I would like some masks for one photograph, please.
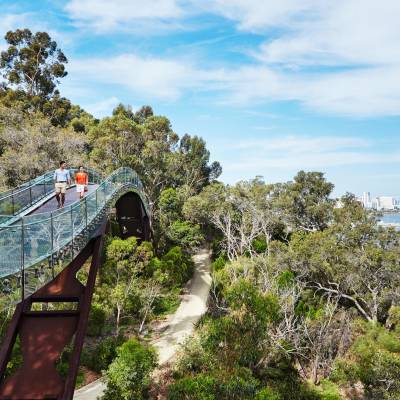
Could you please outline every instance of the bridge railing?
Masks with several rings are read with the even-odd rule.
[[[0,224],[6,223],[22,212],[30,208],[40,200],[46,197],[54,191],[54,184],[53,179],[54,171],[50,171],[32,180],[21,185],[15,189],[0,194]],[[89,183],[99,183],[102,179],[100,174],[96,171],[90,168],[84,168],[88,173]],[[73,180],[77,168],[70,168],[71,176]]]
[[[52,212],[40,213],[22,217],[13,225],[0,228],[0,277],[3,293],[8,291],[13,292],[13,288],[20,288],[23,297],[37,288],[46,271],[54,270],[54,264],[66,256],[73,258],[86,245],[101,222],[107,207],[117,194],[132,187],[140,195],[149,216],[149,211],[142,191],[143,186],[136,172],[129,168],[124,167],[117,170],[99,184],[96,190],[88,194],[84,199],[64,208]]]

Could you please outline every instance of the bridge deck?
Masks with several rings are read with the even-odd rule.
[[[57,210],[58,205],[56,200],[55,195],[53,197],[28,214],[28,215],[32,215],[42,213],[49,212]],[[78,201],[79,200],[79,196],[76,190],[75,186],[68,189],[65,197],[65,201],[64,208]],[[99,185],[97,184],[88,184],[88,192],[85,192],[85,196],[92,192],[96,190]]]

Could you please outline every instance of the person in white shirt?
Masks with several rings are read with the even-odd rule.
[[[65,201],[65,195],[67,187],[71,182],[71,178],[69,170],[65,169],[66,165],[65,161],[60,161],[60,168],[55,170],[54,175],[56,198],[58,204],[58,208],[63,208]]]

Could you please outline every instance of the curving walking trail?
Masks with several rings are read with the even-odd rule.
[[[207,301],[211,285],[210,266],[210,252],[206,249],[202,249],[193,257],[195,264],[195,269],[193,277],[189,284],[187,294],[183,295],[180,305],[175,313],[170,316],[163,325],[165,329],[158,338],[152,341],[153,346],[158,350],[160,366],[173,359],[180,344],[184,342],[186,338],[193,333],[194,326],[207,309]],[[103,394],[106,386],[103,380],[100,379],[76,391],[74,397],[75,400],[95,400]]]

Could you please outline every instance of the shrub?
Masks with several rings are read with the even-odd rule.
[[[124,341],[122,336],[116,337],[112,336],[106,338],[99,343],[91,352],[86,351],[81,358],[81,363],[86,366],[90,369],[96,372],[100,373],[106,370],[113,360],[117,355],[117,347],[121,345]]]
[[[255,395],[255,400],[282,400],[282,398],[279,393],[268,387],[266,387],[257,392],[256,397]]]
[[[98,336],[102,334],[103,329],[106,318],[106,313],[104,309],[101,305],[97,303],[93,303],[90,312],[88,321],[87,334],[89,336]]]
[[[212,272],[216,272],[222,269],[225,265],[227,261],[226,261],[225,257],[221,256],[219,256],[219,257],[215,259],[216,260],[212,262],[211,266],[211,270]]]
[[[375,326],[367,324],[362,324],[363,331],[351,347],[346,358],[338,361],[336,369],[332,377],[335,381],[353,384],[359,381],[363,383],[367,399],[395,400],[400,398],[400,332],[396,331],[387,331],[380,325]]]
[[[161,271],[168,274],[168,278],[170,285],[175,286],[180,286],[187,282],[193,274],[194,266],[193,262],[189,256],[183,252],[181,248],[177,246],[175,246],[168,251],[161,259]]]
[[[117,357],[110,365],[107,372],[108,385],[103,398],[105,400],[117,400],[144,399],[147,387],[149,383],[151,371],[157,366],[157,357],[154,349],[140,343],[135,339],[130,339],[117,349]]]
[[[174,289],[168,289],[168,292],[156,298],[154,304],[154,309],[153,311],[155,315],[163,315],[172,314],[178,308],[180,303],[180,299],[179,295],[180,289],[176,288]]]
[[[206,374],[206,373],[199,374],[193,377],[185,377],[169,387],[169,391],[168,400],[254,400],[259,383],[252,375],[250,371],[245,369],[228,373],[227,377],[218,372]]]
[[[265,239],[260,237],[253,240],[252,245],[253,249],[257,254],[261,254],[266,252],[267,248],[267,243]]]
[[[169,243],[176,246],[180,246],[187,251],[192,251],[196,249],[201,243],[204,239],[199,225],[192,223],[188,221],[178,221],[173,222],[166,230],[165,234],[167,238]]]

